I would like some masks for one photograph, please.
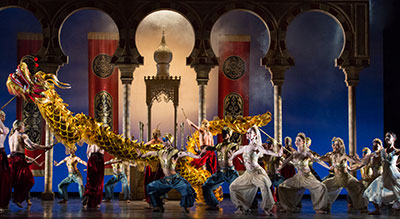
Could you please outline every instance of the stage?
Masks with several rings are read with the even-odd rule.
[[[58,204],[57,200],[53,201],[42,201],[37,198],[33,198],[31,207],[27,209],[25,201],[23,204],[24,208],[21,209],[11,202],[9,210],[0,214],[0,218],[28,217],[31,218],[54,217],[83,218],[110,218],[114,217],[147,218],[243,218],[247,217],[256,218],[263,218],[267,217],[260,210],[246,215],[240,214],[241,215],[234,214],[235,208],[229,198],[225,198],[220,206],[223,208],[218,211],[205,211],[206,206],[202,204],[196,204],[190,209],[190,213],[184,213],[179,205],[179,201],[167,201],[165,205],[165,213],[160,213],[154,212],[150,209],[146,209],[147,203],[142,201],[133,201],[129,202],[114,200],[108,203],[102,203],[100,209],[83,209],[79,199],[70,199],[67,204]],[[279,213],[275,216],[269,218],[343,218],[399,218],[400,211],[391,211],[385,206],[382,211],[382,215],[376,216],[372,216],[365,214],[361,214],[355,211],[347,212],[347,203],[345,198],[340,198],[334,204],[331,213],[322,215],[315,214],[312,208],[312,204],[310,198],[304,198],[302,203],[303,207],[301,213]],[[371,210],[372,204],[369,205]]]

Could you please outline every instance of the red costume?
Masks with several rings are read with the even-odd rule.
[[[206,165],[207,172],[208,171],[212,174],[214,174],[217,170],[217,158],[215,152],[211,150],[207,150],[206,152],[201,158],[195,159],[190,163],[197,168],[199,168],[205,165]]]
[[[29,170],[29,165],[26,161],[25,159],[25,155],[22,153],[12,153],[10,158],[9,160],[9,164],[11,171],[11,184],[14,189],[13,198],[15,202],[21,203],[28,198],[29,192],[33,186],[34,184],[34,180],[33,175],[30,169]]]
[[[91,208],[95,208],[96,207],[101,203],[103,196],[104,173],[104,155],[98,152],[94,153],[91,153],[91,155],[88,161],[87,166],[87,182],[85,186],[85,189],[84,196],[88,197],[87,207]]]
[[[152,170],[150,166],[146,166],[144,174],[144,190],[145,198],[147,203],[150,203],[150,197],[147,193],[147,189],[146,188],[148,184],[156,180],[162,179],[164,176],[164,174],[160,164],[159,164],[156,171],[152,172]]]
[[[8,206],[9,202],[11,198],[11,172],[6,153],[4,148],[0,148],[0,208],[6,209]]]

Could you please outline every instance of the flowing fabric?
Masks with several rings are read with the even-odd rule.
[[[235,179],[239,177],[239,175],[237,171],[233,168],[224,168],[226,169],[221,169],[207,179],[207,181],[203,184],[202,188],[203,192],[203,196],[207,205],[210,206],[217,206],[219,202],[215,196],[216,195],[212,192],[220,186],[225,182],[229,184],[233,182]]]
[[[176,189],[181,195],[181,199],[180,204],[181,207],[192,207],[195,201],[196,195],[195,191],[190,184],[190,183],[178,174],[173,175],[164,177],[163,179],[154,181],[150,183],[147,187],[148,195],[150,196],[151,204],[155,207],[161,207],[163,204],[161,197],[167,193],[172,189]]]
[[[3,209],[7,208],[11,198],[11,172],[6,153],[5,152],[4,148],[0,148],[0,208],[4,208]]]
[[[270,211],[275,203],[272,193],[270,189],[271,185],[271,182],[269,178],[264,169],[250,171],[246,170],[243,174],[233,181],[229,188],[230,190],[231,201],[235,204],[236,208],[246,211],[252,207],[252,204],[256,196],[258,188],[260,189],[262,194],[262,201],[260,205],[263,210]]]
[[[12,153],[10,158],[9,161],[11,172],[11,184],[14,189],[13,198],[15,202],[21,203],[28,198],[29,192],[33,186],[34,184],[34,179],[31,171],[28,164],[25,159],[25,155],[21,153]]]
[[[212,174],[214,174],[217,170],[217,159],[216,155],[214,151],[207,151],[201,158],[195,159],[190,163],[197,168],[201,168],[202,166],[206,165],[206,169]]]
[[[150,203],[150,197],[148,194],[147,189],[147,185],[156,180],[162,179],[164,177],[164,173],[163,172],[160,164],[158,164],[157,170],[153,172],[150,166],[146,166],[144,174],[144,190],[145,198],[147,203]]]
[[[311,194],[311,198],[313,205],[314,210],[325,210],[327,207],[327,189],[325,185],[316,179],[312,173],[306,174],[301,174],[297,173],[296,175],[286,180],[280,185],[278,190],[279,194],[280,203],[282,207],[286,210],[291,211],[298,211],[297,205],[300,202],[305,189],[309,190]]]
[[[103,154],[99,153],[92,153],[88,161],[87,170],[87,183],[86,183],[84,196],[88,196],[89,199],[87,205],[90,208],[95,208],[101,203],[103,196],[104,171],[104,158]]]
[[[384,162],[383,165],[383,170],[382,175],[375,179],[364,192],[363,196],[369,200],[369,201],[379,205],[383,203],[389,203],[396,202],[397,206],[400,202],[400,173],[396,165],[397,163],[398,155],[395,155],[395,151],[388,154],[383,150],[380,152]]]
[[[334,176],[323,181],[328,190],[328,204],[329,208],[337,198],[342,188],[346,189],[353,205],[355,209],[362,210],[367,208],[368,204],[367,199],[363,197],[364,186],[362,182],[359,181],[353,176],[348,173],[344,173],[340,174],[337,174]]]

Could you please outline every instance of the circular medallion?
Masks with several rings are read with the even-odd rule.
[[[226,58],[223,64],[223,72],[226,77],[232,80],[236,80],[240,78],[244,75],[245,71],[245,62],[241,57],[237,56],[230,56]]]
[[[105,54],[98,54],[93,60],[92,65],[92,69],[95,75],[96,75],[101,78],[106,78],[110,76],[113,73],[114,67],[110,62],[111,62],[111,58],[109,55]]]

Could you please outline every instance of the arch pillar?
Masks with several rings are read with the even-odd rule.
[[[286,70],[290,68],[290,66],[284,65],[273,65],[269,67],[266,67],[269,72],[270,72],[271,76],[271,82],[274,88],[274,137],[277,142],[278,143],[282,144],[282,88],[284,80],[284,74]]]
[[[346,66],[345,68],[341,68],[343,71],[345,75],[345,81],[346,85],[348,88],[348,125],[349,141],[348,145],[349,149],[349,155],[355,155],[357,151],[357,141],[356,118],[356,86],[358,85],[359,79],[359,72],[365,67],[363,66]]]
[[[133,73],[137,66],[138,65],[132,64],[117,64],[118,67],[120,71],[120,78],[122,83],[123,89],[122,94],[123,92],[123,108],[122,125],[122,129],[123,135],[126,139],[131,137],[130,126],[131,117],[130,116],[130,106],[131,90],[131,86],[133,79]],[[128,182],[129,185],[131,181],[130,177],[131,175],[131,169],[129,165],[128,164],[126,171],[127,178]],[[128,192],[129,191],[124,191],[124,187],[122,187],[121,191],[119,194],[119,200],[124,200],[124,193]],[[129,198],[132,195],[130,194]],[[132,187],[130,188],[134,188],[136,187]]]
[[[198,113],[198,124],[200,127],[202,120],[206,118],[206,96],[205,89],[206,91],[206,86],[209,80],[209,75],[210,71],[213,66],[211,65],[197,65],[193,67],[196,73],[196,80],[198,85],[199,91]]]

